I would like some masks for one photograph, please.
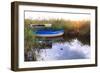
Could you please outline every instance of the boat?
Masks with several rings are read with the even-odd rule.
[[[36,36],[41,37],[51,37],[62,36],[64,34],[64,30],[62,29],[58,30],[48,29],[39,29],[41,30],[37,30],[35,33]]]

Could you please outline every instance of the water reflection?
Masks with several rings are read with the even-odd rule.
[[[26,58],[27,60],[25,61],[35,61],[50,60],[61,60],[76,59],[85,59],[90,58],[90,49],[91,51],[90,46],[90,44],[85,42],[86,43],[83,43],[84,41],[81,42],[80,40],[83,40],[78,38],[73,38],[69,39],[68,37],[68,39],[64,39],[64,37],[58,37],[54,38],[36,38],[38,43],[38,46],[35,47],[31,49],[32,50],[27,53],[28,54]]]

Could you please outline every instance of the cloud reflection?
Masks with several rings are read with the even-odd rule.
[[[90,46],[88,45],[84,45],[79,41],[76,39],[71,40],[70,42],[60,43],[54,43],[52,44],[52,48],[45,49],[41,50],[42,52],[40,54],[40,58],[39,56],[38,60],[61,60],[76,59],[85,59],[90,58]]]

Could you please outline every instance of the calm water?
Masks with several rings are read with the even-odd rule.
[[[91,48],[90,50],[90,45],[86,43],[87,44],[82,43],[79,39],[75,38],[68,40],[64,41],[64,39],[60,37],[61,38],[53,38],[52,40],[48,38],[48,39],[37,41],[41,43],[40,48],[39,46],[35,49],[33,48],[28,54],[28,58],[27,56],[29,62],[30,61],[34,61],[35,58],[36,61],[51,60],[61,60],[76,59],[85,59],[90,58],[90,54]],[[59,40],[62,42],[53,42],[55,41],[59,41]],[[34,59],[33,58],[34,55]]]

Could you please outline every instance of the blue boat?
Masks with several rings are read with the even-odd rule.
[[[41,37],[53,37],[60,36],[64,34],[64,30],[62,29],[58,30],[48,29],[40,29],[36,31],[35,34],[36,36]]]

